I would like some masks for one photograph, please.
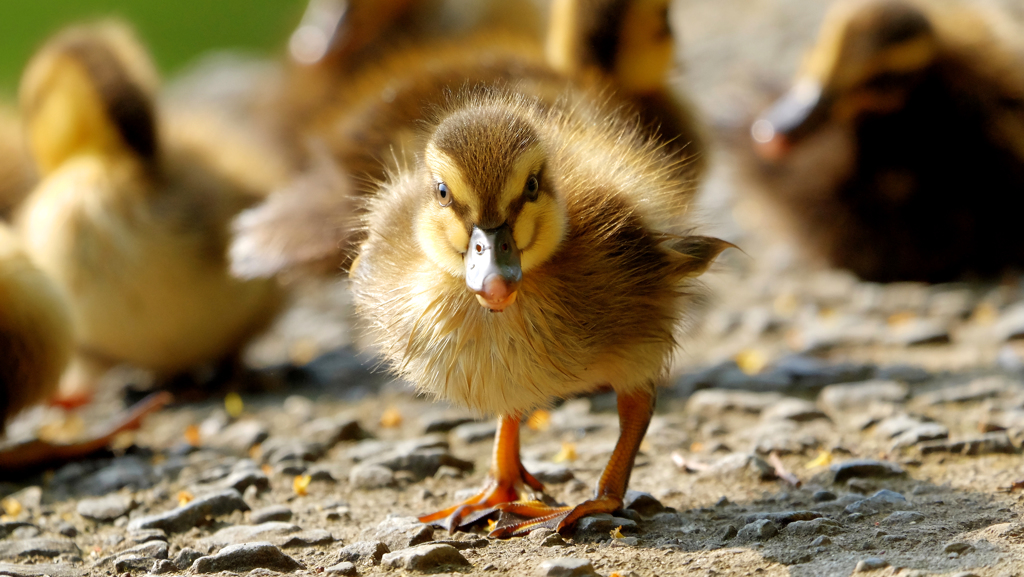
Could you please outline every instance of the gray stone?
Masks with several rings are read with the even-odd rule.
[[[395,485],[395,477],[394,473],[391,469],[381,465],[370,463],[359,463],[351,468],[349,472],[349,481],[353,488],[358,489],[370,490],[391,487]]]
[[[986,434],[974,439],[951,442],[947,441],[938,441],[922,443],[919,447],[923,454],[941,452],[946,452],[965,455],[1006,454],[1013,454],[1019,451],[1005,432],[999,431]]]
[[[329,575],[337,575],[354,576],[358,574],[356,566],[352,562],[343,561],[325,569],[325,573]]]
[[[477,422],[476,418],[465,415],[436,415],[426,420],[424,427],[424,433],[446,433],[464,424]]]
[[[871,377],[874,370],[873,365],[860,363],[831,363],[807,355],[790,355],[780,359],[771,367],[770,372],[786,375],[790,379],[792,388],[799,390],[810,390],[817,389],[833,384],[857,381],[862,381]]]
[[[837,497],[833,492],[825,490],[820,490],[815,492],[812,496],[812,501],[819,503],[831,501],[834,501]]]
[[[56,557],[62,555],[80,555],[81,552],[73,540],[67,539],[38,538],[0,541],[0,559],[16,559],[26,557]]]
[[[651,494],[643,492],[631,490],[627,490],[623,502],[623,508],[635,511],[645,517],[651,517],[665,510],[665,506]]]
[[[284,548],[308,547],[331,544],[335,541],[334,537],[329,531],[321,529],[313,529],[286,536],[280,546]]]
[[[745,516],[744,523],[749,524],[755,521],[763,519],[771,521],[778,526],[785,526],[791,523],[801,521],[810,521],[822,517],[821,513],[813,511],[787,511],[785,512],[772,512],[756,513]]]
[[[786,398],[779,393],[770,392],[766,393],[716,389],[707,389],[695,392],[688,401],[686,407],[688,413],[702,415],[714,415],[729,411],[758,414]]]
[[[906,413],[900,412],[884,418],[875,426],[875,434],[887,438],[894,438],[909,430],[926,422],[923,418],[916,416],[912,416]]]
[[[259,524],[271,521],[287,522],[291,520],[293,513],[291,509],[282,505],[274,505],[264,508],[252,511],[251,516],[252,523]]]
[[[743,526],[739,531],[737,536],[741,541],[748,542],[761,542],[771,538],[778,534],[778,528],[773,522],[767,519],[758,519]]]
[[[720,540],[725,541],[730,540],[734,538],[738,535],[738,530],[734,525],[730,524],[724,528],[719,536]]]
[[[542,461],[524,461],[524,467],[537,479],[543,483],[548,484],[559,484],[568,482],[576,478],[569,467],[559,464]]]
[[[924,515],[915,511],[895,511],[881,521],[881,525],[886,526],[896,526],[921,522],[925,519]]]
[[[290,572],[300,569],[305,569],[304,565],[286,554],[277,547],[267,542],[255,542],[228,546],[214,555],[203,557],[195,561],[191,568],[191,573],[216,573],[221,571],[242,572],[260,568],[270,569],[281,572]]]
[[[0,563],[0,576],[21,577],[82,577],[88,574],[89,570],[77,568],[67,564],[22,564]]]
[[[90,495],[106,495],[117,491],[123,488],[128,488],[134,491],[151,487],[158,479],[151,464],[147,460],[135,455],[127,455],[112,460],[109,465],[95,472],[73,481],[73,488],[76,493]]]
[[[904,346],[916,346],[928,344],[944,344],[950,341],[949,329],[946,323],[935,319],[921,318],[915,318],[909,321],[887,326],[883,341],[888,344]]]
[[[811,546],[818,547],[823,547],[832,544],[832,540],[828,536],[824,535],[820,535],[811,542]]]
[[[252,447],[266,440],[269,436],[269,430],[266,425],[261,422],[253,420],[243,420],[230,424],[216,434],[204,439],[204,446],[240,455],[246,455]]]
[[[947,438],[949,433],[948,428],[939,423],[929,422],[924,422],[905,431],[893,439],[892,450],[908,447],[931,441]]]
[[[841,524],[831,519],[822,517],[806,521],[796,521],[786,525],[783,529],[783,533],[787,535],[800,536],[805,537],[821,535],[835,535],[842,531]]]
[[[945,388],[918,395],[917,400],[925,404],[936,405],[947,403],[959,403],[977,401],[998,396],[1005,393],[1018,393],[1021,389],[1021,384],[1001,376],[993,376],[976,379],[967,384]]]
[[[818,403],[828,412],[834,415],[839,415],[845,412],[865,408],[875,402],[901,402],[907,399],[909,395],[909,387],[905,384],[893,381],[877,380],[870,380],[861,382],[826,386],[818,396]]]
[[[328,450],[323,444],[302,439],[272,437],[262,444],[264,462],[274,465],[293,460],[311,462],[318,460]]]
[[[8,521],[4,522],[0,522],[0,539],[6,538],[17,530],[25,528],[31,528],[36,527],[30,523],[19,521]],[[37,534],[38,536],[38,529],[36,526]]]
[[[871,557],[858,561],[853,572],[866,572],[873,571],[885,568],[889,566],[889,563],[878,557]]]
[[[384,555],[382,559],[382,565],[387,567],[425,572],[434,572],[442,568],[459,568],[471,566],[468,560],[456,549],[450,545],[429,543],[399,550]]]
[[[833,474],[833,483],[843,483],[851,478],[858,477],[865,477],[869,478],[880,477],[889,477],[904,476],[906,473],[900,466],[895,463],[884,461],[859,459],[847,461],[831,465],[830,470]]]
[[[577,522],[575,533],[575,538],[608,538],[611,531],[621,526],[620,531],[624,534],[636,533],[638,529],[637,523],[633,520],[621,517],[616,517],[607,513],[587,516]]]
[[[384,555],[391,551],[384,542],[378,541],[360,541],[343,547],[339,552],[335,563],[348,562],[369,565],[378,565]]]
[[[547,560],[541,563],[535,572],[538,577],[599,577],[590,560],[582,558],[567,557],[557,558],[558,559]]]
[[[765,421],[780,420],[788,420],[796,422],[806,422],[821,418],[828,418],[813,402],[798,398],[790,397],[779,401],[766,409],[761,414],[761,419]]]
[[[472,422],[460,425],[452,429],[451,433],[459,440],[466,443],[472,443],[492,440],[496,434],[497,428],[496,423],[492,422]]]
[[[114,569],[116,574],[120,575],[126,573],[146,572],[155,565],[158,560],[153,558],[136,555],[119,555],[114,562]]]
[[[968,543],[964,542],[950,542],[944,547],[943,551],[948,554],[949,553],[955,553],[962,555],[973,550],[974,550],[974,546]]]
[[[134,546],[118,554],[121,555],[133,555],[155,559],[168,559],[168,543],[164,541],[150,541]]]
[[[491,541],[485,538],[473,538],[466,534],[462,535],[468,538],[465,540],[454,539],[442,540],[436,540],[431,543],[450,545],[461,551],[471,549],[487,547]]]
[[[179,570],[183,571],[189,568],[199,558],[204,556],[196,550],[186,547],[181,550],[175,557],[173,563]]]
[[[259,491],[263,491],[270,488],[270,481],[267,475],[253,465],[253,467],[233,472],[221,482],[221,487],[234,489],[242,494],[250,486],[254,487]]]
[[[872,496],[848,505],[845,510],[849,514],[858,514],[866,516],[874,515],[883,512],[887,512],[895,510],[908,510],[911,506],[901,494],[886,489],[877,492]]]
[[[322,418],[313,421],[303,427],[303,433],[306,438],[329,449],[340,441],[356,441],[373,437],[362,428],[356,419],[344,418]]]
[[[396,551],[429,542],[433,537],[433,528],[420,522],[414,517],[389,516],[372,530],[372,537],[376,540],[385,543],[390,551]]]
[[[638,545],[639,541],[638,537],[632,536],[627,536],[629,537],[616,538],[611,541],[610,545],[613,547],[634,547]]]
[[[114,493],[103,497],[82,499],[78,504],[76,509],[79,515],[87,519],[99,522],[109,522],[128,513],[135,507],[135,502],[131,497]]]
[[[238,510],[250,510],[237,490],[231,489],[221,492],[197,499],[183,506],[167,512],[136,519],[130,522],[128,526],[129,531],[141,529],[161,529],[169,533],[177,533],[189,530],[207,517],[213,517],[225,515]]]
[[[271,521],[256,525],[236,525],[223,528],[211,535],[198,540],[199,547],[207,549],[242,543],[258,541],[267,541],[280,546],[285,538],[302,530],[299,526],[284,522]]]
[[[155,575],[171,573],[179,571],[178,567],[171,560],[156,560],[150,569],[150,573]]]
[[[135,543],[140,544],[155,541],[167,541],[167,535],[165,531],[158,529],[141,529],[128,532],[128,537]]]
[[[433,476],[441,466],[453,467],[465,472],[474,470],[472,462],[457,458],[450,454],[447,449],[439,448],[426,448],[408,452],[397,451],[372,459],[367,459],[364,463],[384,466],[396,472],[401,471],[409,471],[417,481]]]

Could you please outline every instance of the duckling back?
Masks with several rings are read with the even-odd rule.
[[[267,168],[276,162],[253,157],[256,169],[248,172],[228,155],[210,154],[210,145],[197,142],[195,133],[160,121],[154,102],[156,79],[144,50],[124,27],[110,23],[67,30],[50,41],[30,63],[22,84],[22,101],[33,151],[43,177],[17,216],[18,229],[30,254],[66,291],[73,306],[73,318],[81,349],[106,362],[128,362],[163,372],[178,371],[234,353],[276,311],[277,291],[271,281],[242,282],[228,275],[226,261],[229,219],[280,183]],[[208,137],[230,146],[232,141],[217,134]]]
[[[5,420],[31,405],[42,402],[55,393],[62,373],[71,356],[73,345],[70,310],[61,290],[40,270],[33,264],[23,250],[14,233],[5,226],[0,225],[0,436],[3,432]]]

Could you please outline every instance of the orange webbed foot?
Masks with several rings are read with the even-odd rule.
[[[421,522],[431,524],[447,530],[451,533],[469,526],[489,516],[498,510],[499,505],[516,502],[521,496],[524,485],[538,492],[543,491],[543,485],[521,467],[517,479],[498,480],[495,476],[490,476],[482,491],[464,502],[440,511],[418,517]]]
[[[538,528],[549,528],[559,532],[572,528],[582,517],[603,513],[610,513],[622,507],[622,499],[607,494],[584,502],[574,507],[552,507],[538,501],[514,502],[496,506],[502,514],[495,528],[489,533],[489,537],[502,538],[525,535]]]

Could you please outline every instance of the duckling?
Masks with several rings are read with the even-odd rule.
[[[557,0],[552,6],[548,29],[540,35],[532,33],[534,17],[514,19],[499,26],[493,14],[506,14],[511,6],[519,13],[529,13],[534,0],[481,4],[453,27],[435,13],[448,14],[466,3],[458,0],[389,0],[382,4],[352,0],[341,15],[331,50],[324,60],[295,78],[289,94],[300,94],[284,107],[306,111],[291,118],[291,124],[304,126],[303,137],[321,144],[311,156],[311,168],[299,183],[275,194],[259,207],[246,211],[236,222],[236,234],[231,250],[233,271],[244,279],[294,271],[324,274],[347,268],[361,239],[357,220],[364,207],[361,198],[387,176],[390,167],[401,162],[416,133],[411,124],[423,116],[420,92],[405,89],[404,84],[421,84],[443,91],[464,82],[514,81],[519,75],[556,74],[590,86],[601,86],[606,99],[636,119],[650,136],[659,138],[689,164],[690,178],[699,179],[707,165],[703,133],[685,99],[671,93],[667,85],[673,71],[673,43],[668,21],[668,0]],[[307,78],[312,75],[330,83],[330,99],[314,97]],[[467,42],[449,43],[444,31],[457,31]],[[465,36],[468,27],[482,27],[487,31]],[[554,91],[545,98],[556,99],[561,94]],[[346,18],[362,25],[344,25]],[[419,46],[419,52],[400,47]],[[448,76],[440,79],[441,65]],[[314,0],[310,9],[325,2]],[[487,43],[478,39],[490,34]]]
[[[35,184],[35,172],[28,153],[20,120],[14,110],[4,105],[0,105],[0,219],[9,220],[14,209],[27,195]]]
[[[0,387],[0,434],[5,428],[6,420],[29,406],[44,402],[55,393],[62,373],[71,357],[73,349],[73,338],[70,309],[62,292],[48,277],[33,264],[22,248],[14,232],[4,225],[0,225]]]
[[[807,56],[792,88],[752,124],[751,133],[762,160],[757,169],[770,199],[778,205],[810,249],[831,263],[872,281],[914,280],[940,282],[968,274],[992,275],[1009,265],[1024,265],[1024,244],[1016,233],[1016,215],[1024,206],[1020,192],[1024,189],[1024,54],[1017,34],[1002,34],[997,22],[976,9],[951,8],[900,0],[863,0],[837,4],[828,14],[815,47]]]
[[[23,410],[47,401],[56,393],[61,376],[73,353],[74,343],[71,312],[63,291],[29,259],[13,230],[0,224],[0,439],[4,434],[8,420]],[[70,443],[54,443],[36,440],[11,445],[0,443],[0,471],[6,476],[45,464],[53,464],[89,454],[110,444],[118,433],[137,427],[142,418],[167,403],[168,397],[159,395],[147,399],[113,422],[101,434]]]
[[[675,349],[702,294],[695,280],[729,243],[689,233],[688,210],[695,189],[687,163],[679,161],[622,109],[610,105],[596,88],[576,86],[566,77],[523,58],[517,82],[475,81],[474,70],[464,70],[447,92],[419,83],[423,135],[414,146],[415,159],[402,166],[368,199],[366,238],[350,271],[355,303],[380,353],[397,374],[417,384],[421,392],[497,416],[499,425],[490,476],[482,492],[464,503],[420,517],[420,521],[445,524],[451,531],[497,509],[507,513],[491,535],[501,537],[525,533],[541,525],[565,531],[586,515],[614,511],[621,506],[633,463],[653,411],[656,384],[666,376]],[[543,490],[520,462],[518,431],[521,415],[550,402],[607,386],[617,392],[621,434],[593,499],[571,507],[548,507],[537,501],[520,501],[526,488]],[[433,71],[440,82],[452,77],[444,66]]]
[[[278,289],[271,281],[240,281],[229,275],[226,261],[229,221],[234,215],[266,194],[252,176],[263,174],[263,159],[251,159],[248,167],[229,154],[214,157],[191,136],[170,138],[187,131],[159,123],[154,104],[157,76],[143,48],[127,27],[114,21],[66,29],[48,42],[30,62],[22,80],[20,95],[30,147],[42,178],[16,215],[16,225],[31,258],[65,291],[70,301],[78,355],[60,387],[63,396],[87,396],[101,372],[113,364],[127,362],[168,376],[233,354],[270,319],[278,304]]]

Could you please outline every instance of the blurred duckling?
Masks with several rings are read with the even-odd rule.
[[[26,145],[22,124],[14,110],[0,104],[0,220],[9,221],[15,208],[27,195],[36,183],[35,170]]]
[[[691,233],[690,208],[696,184],[692,166],[651,136],[631,110],[609,96],[615,86],[602,77],[576,79],[549,66],[539,42],[487,35],[413,47],[379,60],[349,82],[348,100],[333,119],[333,154],[343,168],[356,167],[381,177],[368,182],[359,254],[350,267],[358,314],[368,323],[367,334],[393,369],[428,393],[500,418],[491,474],[482,493],[464,503],[420,518],[455,530],[499,509],[507,513],[492,536],[510,536],[542,525],[567,530],[582,516],[619,509],[653,407],[656,385],[665,378],[678,341],[684,336],[703,293],[696,279],[728,243]],[[621,436],[594,498],[576,507],[551,507],[520,499],[543,486],[522,467],[519,455],[519,422],[524,413],[552,401],[609,386],[618,392]],[[329,230],[349,215],[333,213],[309,195],[294,195],[289,206],[306,214],[305,230]],[[252,239],[245,230],[234,246]]]
[[[44,404],[56,394],[61,376],[73,354],[74,346],[71,311],[62,289],[32,263],[13,231],[0,224],[0,439],[4,438],[7,422],[22,411],[35,405]],[[51,465],[89,454],[110,444],[118,433],[137,427],[144,416],[158,409],[168,401],[167,397],[158,395],[145,400],[111,422],[98,434],[69,443],[52,443],[41,439],[18,443],[0,443],[0,478],[6,478],[43,465]]]
[[[60,377],[71,357],[74,344],[70,309],[60,288],[32,263],[12,230],[0,224],[0,387],[0,434],[4,430],[8,419],[27,407],[42,403],[56,393]]]
[[[826,18],[818,41],[807,57],[792,88],[752,125],[752,136],[761,160],[756,171],[768,195],[802,238],[801,244],[833,264],[873,281],[915,280],[941,282],[967,274],[993,275],[1008,265],[1024,265],[1024,244],[1017,233],[1017,216],[1024,207],[1024,54],[1020,29],[1011,35],[998,28],[1010,19],[995,20],[976,8],[920,4],[904,0],[861,0],[837,4]]]
[[[115,363],[127,362],[167,376],[232,355],[275,313],[278,291],[270,281],[239,281],[228,274],[226,259],[229,221],[236,213],[266,194],[248,173],[262,174],[262,158],[249,159],[249,171],[229,154],[211,157],[216,147],[197,145],[195,138],[169,138],[184,131],[159,123],[154,104],[157,76],[145,52],[125,25],[110,22],[67,29],[49,41],[29,63],[19,90],[30,146],[42,179],[17,214],[17,226],[29,255],[68,294],[78,353],[62,384],[62,395],[72,398],[87,396],[101,373]],[[207,125],[210,138],[221,138],[215,126]]]
[[[524,18],[536,0],[509,2],[482,2],[472,14],[445,25],[439,16],[465,4],[462,0],[388,0],[376,11],[377,3],[349,1],[333,40],[340,47],[325,58],[333,64],[318,71],[334,81],[330,100],[320,100],[293,124],[305,126],[302,136],[317,143],[305,176],[255,209],[247,210],[236,222],[236,236],[232,246],[232,269],[244,279],[293,271],[328,274],[347,267],[362,237],[357,223],[364,206],[362,197],[373,190],[418,144],[415,123],[423,117],[422,92],[447,90],[471,82],[517,82],[519,78],[556,74],[604,92],[602,99],[637,121],[646,133],[659,139],[687,163],[688,178],[699,179],[706,165],[704,137],[685,99],[672,93],[668,85],[674,69],[672,36],[668,23],[668,0],[555,0],[545,32],[533,33],[535,17]],[[561,90],[544,85],[535,94],[553,102],[561,96]],[[290,93],[312,94],[306,82],[297,76]],[[520,18],[501,19],[513,5]],[[451,43],[449,29],[466,42]],[[351,43],[364,48],[342,50]],[[348,18],[362,25],[343,25]],[[472,28],[481,28],[485,31],[467,34]],[[311,8],[324,3],[313,0]]]

